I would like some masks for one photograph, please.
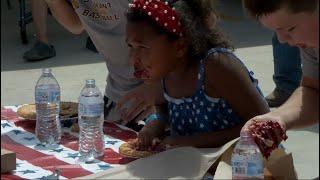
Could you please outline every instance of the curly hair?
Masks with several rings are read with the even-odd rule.
[[[216,3],[216,0],[169,0],[169,5],[175,8],[180,17],[180,21],[183,29],[183,36],[187,41],[188,46],[187,49],[188,56],[195,58],[203,57],[210,48],[221,47],[233,50],[233,48],[229,42],[222,33],[215,25],[218,20],[217,14],[214,8]],[[149,23],[159,34],[167,34],[170,40],[178,40],[180,37],[165,30],[166,29],[159,25],[152,19],[141,11],[137,10],[127,11],[127,18],[129,22],[138,22],[145,21]]]

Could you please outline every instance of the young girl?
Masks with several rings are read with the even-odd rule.
[[[258,87],[255,79],[238,58],[233,54],[230,46],[215,27],[216,21],[212,0],[182,0],[167,2],[159,0],[133,0],[127,15],[128,22],[127,27],[127,43],[129,47],[130,59],[134,64],[135,76],[149,83],[159,80],[163,81],[164,96],[168,104],[169,117],[149,120],[139,134],[138,143],[139,149],[146,149],[151,145],[154,139],[160,138],[164,135],[166,124],[170,125],[171,135],[161,140],[163,144],[177,146],[212,147],[218,147],[237,137],[244,123],[249,119],[259,114],[263,114],[269,111],[268,107]]]

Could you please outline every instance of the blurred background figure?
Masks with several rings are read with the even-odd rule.
[[[272,93],[267,96],[266,99],[270,107],[279,107],[287,100],[300,84],[302,73],[301,62],[299,48],[290,46],[286,43],[280,43],[275,33],[272,40],[273,51],[274,63],[274,71],[273,80],[276,86]]]
[[[46,1],[42,0],[31,0],[31,8],[33,21],[33,25],[35,30],[35,37],[36,39],[34,44],[32,48],[26,52],[24,53],[23,58],[28,61],[38,61],[48,59],[56,56],[56,51],[53,45],[51,44],[50,44],[47,32],[47,18],[49,9],[48,8]],[[86,44],[86,48],[95,52],[97,52],[97,51],[94,45],[89,37],[88,36]],[[70,6],[72,6],[71,4],[70,2]]]

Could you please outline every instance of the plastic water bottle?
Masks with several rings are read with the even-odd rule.
[[[79,140],[79,152],[81,156],[79,160],[82,162],[91,162],[95,160],[95,159],[104,155],[104,147],[103,124],[104,119],[103,116],[103,105],[104,107],[103,97],[101,93],[95,84],[95,80],[91,79],[86,81],[86,85],[82,90],[79,98],[78,117],[80,131]]]
[[[59,118],[60,106],[60,87],[57,81],[51,72],[51,69],[43,69],[42,74],[37,83],[35,89],[35,93],[36,115],[36,135],[40,142],[44,145],[50,148],[51,147],[56,145],[60,142],[61,136],[61,127]]]
[[[235,179],[264,179],[264,176],[263,157],[258,147],[255,143],[253,139],[246,133],[242,132],[239,141],[234,148],[231,160],[232,170],[232,178]]]

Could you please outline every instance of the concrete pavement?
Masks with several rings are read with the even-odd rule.
[[[92,78],[96,79],[99,89],[104,90],[104,88],[107,70],[100,55],[92,52],[85,48],[85,44],[87,35],[85,33],[81,35],[74,35],[68,32],[61,26],[50,16],[48,19],[48,36],[51,42],[56,47],[57,57],[48,60],[33,63],[25,62],[22,58],[23,53],[32,47],[34,40],[33,36],[34,32],[32,24],[27,25],[28,38],[31,42],[27,45],[22,45],[20,41],[18,22],[18,2],[12,1],[14,9],[7,10],[5,1],[1,1],[2,14],[1,19],[2,26],[1,37],[1,73],[2,77],[1,86],[2,84],[1,93],[2,91],[1,105],[10,104],[20,104],[33,102],[33,93],[35,84],[41,73],[41,68],[47,67],[51,67],[62,88],[62,99],[66,101],[76,101],[84,82],[85,78]],[[223,28],[226,29],[227,34],[238,48],[236,52],[249,68],[255,71],[256,75],[265,94],[271,92],[274,87],[272,80],[273,69],[272,54],[270,43],[271,39],[271,33],[253,21],[248,21],[243,15],[238,3],[234,3],[228,4],[222,4],[222,8],[226,9],[226,12],[233,12],[229,14],[237,19],[221,23]]]

